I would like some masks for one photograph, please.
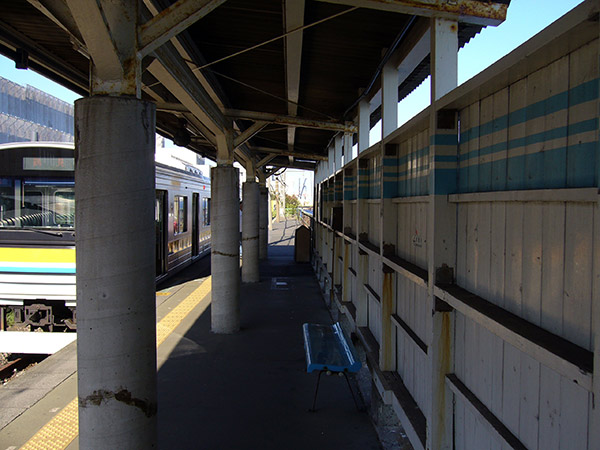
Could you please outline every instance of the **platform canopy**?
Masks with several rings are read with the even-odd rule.
[[[216,158],[217,137],[225,127],[232,127],[237,159],[243,164],[250,162],[257,167],[293,167],[313,169],[317,161],[327,159],[329,145],[337,133],[356,133],[357,105],[362,98],[371,101],[371,124],[380,119],[379,80],[382,67],[391,61],[399,67],[398,98],[402,99],[429,75],[429,30],[431,17],[455,19],[458,23],[459,46],[463,45],[485,26],[500,24],[505,18],[509,0],[178,0],[139,0],[138,5],[137,56],[142,62],[138,81],[141,98],[155,101],[157,105],[157,132],[209,158]],[[98,67],[117,61],[126,66],[127,62],[119,53],[121,34],[114,24],[135,19],[110,17],[101,0],[0,0],[0,53],[14,60],[18,67],[33,69],[85,96],[98,92],[90,81],[90,57]]]

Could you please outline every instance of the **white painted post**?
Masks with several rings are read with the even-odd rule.
[[[457,87],[458,81],[458,60],[457,56],[458,52],[458,25],[456,21],[438,18],[431,18],[431,72],[432,76],[431,85],[431,97],[432,101],[436,101],[452,90]]]
[[[398,69],[392,64],[388,63],[383,68],[381,76],[382,80],[382,139],[389,135],[398,128]]]
[[[353,151],[353,135],[350,133],[345,133],[343,139],[344,157],[343,164],[345,165],[354,159],[357,155]]]
[[[76,211],[78,355],[79,443],[82,448],[106,449],[123,448],[156,448],[156,331],[155,294],[155,241],[154,218],[155,186],[154,150],[155,134],[155,109],[154,104],[130,97],[93,96],[75,101],[76,145]]]
[[[385,181],[396,181],[396,177],[388,173],[387,161],[394,162],[398,155],[398,146],[393,144],[382,144],[382,168],[380,176],[381,189],[380,200],[380,215],[379,230],[381,238],[381,248],[383,257],[392,257],[396,255],[396,249],[398,218],[396,212],[396,205],[392,202],[397,193],[395,189]],[[382,295],[381,310],[381,324],[382,336],[380,350],[380,370],[395,370],[395,349],[396,339],[390,316],[396,312],[396,287],[397,277],[395,271],[387,267],[384,262],[382,267],[383,271],[381,290]]]
[[[335,155],[335,170],[336,172],[342,168],[343,164],[343,156],[342,154],[344,149],[343,148],[343,135],[339,134],[335,137],[334,143]]]
[[[369,148],[370,120],[370,106],[369,102],[365,100],[361,100],[359,103],[358,128],[358,155],[364,151]]]
[[[428,357],[431,376],[431,415],[428,419],[427,436],[427,448],[444,449],[452,449],[452,425],[453,421],[452,392],[446,387],[445,376],[453,371],[453,344],[454,322],[453,313],[440,302],[436,302],[434,288],[436,283],[451,280],[455,272],[456,254],[456,206],[447,202],[447,195],[456,188],[449,185],[452,178],[445,175],[454,173],[455,184],[457,163],[439,162],[437,156],[457,156],[457,145],[448,145],[447,137],[458,134],[456,114],[450,111],[437,112],[436,100],[457,86],[458,25],[456,21],[436,18],[431,18],[431,25],[431,91],[432,105],[430,119],[430,151],[429,156],[430,178],[430,197],[428,220],[428,302],[432,317]]]
[[[597,300],[592,303],[592,325],[593,347],[594,354],[593,365],[592,394],[591,411],[589,423],[589,448],[600,448],[600,302],[597,301],[600,294],[600,250],[600,221],[595,219],[594,223],[596,240],[593,245],[595,258],[593,263],[595,270],[593,277],[592,297]],[[597,167],[598,185],[600,190],[600,167]],[[600,46],[596,46],[597,56],[600,56]],[[597,208],[600,212],[600,196],[597,203]],[[598,110],[596,105],[596,112]]]
[[[368,160],[357,158],[355,168],[356,172],[357,194],[357,211],[355,219],[354,217],[357,243],[363,240],[368,240],[368,205],[366,201],[367,189],[364,185],[361,191],[361,176],[364,182],[367,178],[365,173],[368,169]],[[356,244],[355,249],[355,258],[358,263],[356,284],[357,314],[356,321],[358,327],[364,327],[368,325],[367,314],[368,303],[368,298],[364,288],[364,284],[368,283],[369,265],[369,255],[363,251]]]
[[[335,148],[332,144],[328,149],[328,172],[326,176],[328,178],[333,174],[334,174],[336,169],[335,166],[336,161],[335,160]]]

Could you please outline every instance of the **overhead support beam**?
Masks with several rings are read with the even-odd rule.
[[[264,128],[268,123],[264,121],[257,121],[241,133],[236,137],[234,139],[234,149],[244,144]]]
[[[217,147],[217,143],[215,135],[194,115],[188,112],[183,114],[185,118],[192,126],[196,128],[205,139],[210,142],[211,145],[216,148]]]
[[[256,168],[259,169],[261,168],[275,158],[278,155],[267,155],[267,156],[263,158],[256,164]]]
[[[137,9],[133,0],[117,2],[103,1],[100,6],[97,0],[66,0],[68,6],[82,36],[92,60],[91,93],[103,95],[130,95],[141,99],[141,60],[137,55],[136,41],[137,19]]]
[[[473,0],[456,0],[452,1],[444,0],[330,0],[317,0],[323,2],[339,4],[364,8],[396,12],[401,14],[452,19],[462,22],[477,24],[487,26],[497,26],[506,19],[508,4],[500,1],[492,1],[488,2]]]
[[[332,131],[350,132],[353,133],[357,131],[357,127],[350,123],[344,123],[329,121],[323,121],[269,113],[231,109],[225,109],[225,116],[234,119],[242,119],[258,121],[264,121],[270,123],[274,123],[305,128],[319,129],[323,130]]]
[[[143,58],[205,16],[225,2],[227,0],[179,0],[145,23],[140,26],[138,30],[139,54]]]
[[[227,126],[222,133],[216,135],[217,147],[217,161],[218,165],[233,165],[235,154],[233,146],[233,139],[232,130]]]
[[[234,151],[235,158],[242,166],[246,167],[254,162],[253,161],[253,160],[251,156],[250,156],[244,151],[240,148],[236,148]]]
[[[165,86],[183,105],[186,109],[200,119],[207,127],[215,135],[223,132],[225,120],[220,110],[192,72],[188,65],[177,54],[171,44],[168,43],[155,51],[156,60],[149,65],[147,70]]]
[[[299,92],[302,56],[303,32],[297,32],[286,36],[285,41],[285,55],[286,85],[288,104],[288,115],[293,116],[297,116],[298,108]],[[285,12],[285,30],[287,34],[292,30],[301,28],[304,24],[304,18],[305,0],[285,0],[284,4]],[[289,126],[287,132],[287,140],[289,151],[293,149],[295,142],[296,127]]]
[[[295,157],[295,158],[312,160],[319,161],[324,161],[328,159],[327,156],[307,153],[297,152],[291,152],[284,150],[274,148],[266,147],[252,147],[252,151],[263,153],[269,153],[277,155],[287,156],[291,155]]]
[[[277,167],[283,167],[300,169],[307,170],[313,170],[313,172],[316,168],[316,164],[315,163],[303,162],[296,161],[292,164],[279,162],[280,161],[272,161],[267,164],[269,165]]]
[[[156,102],[156,107],[157,111],[174,112],[190,113],[190,110],[184,105],[179,103],[167,102]]]

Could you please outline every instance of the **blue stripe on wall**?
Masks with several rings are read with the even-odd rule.
[[[586,102],[598,99],[599,85],[599,80],[597,79],[584,83],[571,89],[530,105],[488,122],[461,132],[460,137],[460,143],[467,142],[476,137],[484,136],[503,129],[509,126],[513,126],[534,119],[563,110],[569,107],[575,106]]]
[[[498,165],[499,180],[492,181],[491,189],[487,189],[496,191],[501,190],[546,189],[594,187],[598,186],[598,169],[599,149],[598,142],[577,144],[527,155],[522,155],[499,161],[459,168],[459,192],[473,192],[486,191],[486,183],[477,183],[476,180],[483,178],[482,173],[486,173],[489,168]],[[501,182],[503,170],[506,170],[506,184]]]

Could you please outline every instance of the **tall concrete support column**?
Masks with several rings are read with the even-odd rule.
[[[78,356],[79,447],[89,449],[110,449],[119,448],[142,449],[156,448],[156,325],[155,302],[155,241],[154,218],[155,186],[154,152],[155,142],[155,108],[153,104],[130,97],[91,97],[75,101],[76,157],[76,211]]]
[[[211,168],[211,212],[212,216],[211,223],[211,269],[212,279],[211,328],[212,332],[222,334],[230,334],[238,331],[240,322],[239,301],[240,284],[239,245],[239,171],[231,165],[223,164]]]
[[[267,259],[268,251],[268,240],[269,218],[269,201],[268,188],[261,182],[259,185],[259,260]]]
[[[257,282],[260,280],[259,263],[259,184],[254,180],[247,180],[242,187],[243,202],[242,219],[242,282],[247,283]]]

